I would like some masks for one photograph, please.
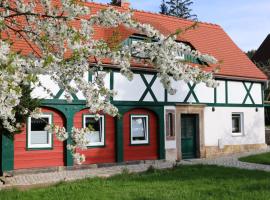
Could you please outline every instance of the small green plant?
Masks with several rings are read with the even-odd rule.
[[[180,166],[179,165],[177,162],[174,162],[172,168],[173,169],[174,169]]]
[[[120,174],[125,175],[129,175],[130,174],[130,170],[126,167],[125,166],[122,170],[122,173]]]
[[[152,165],[150,165],[146,171],[146,172],[150,173],[154,173],[158,170]]]

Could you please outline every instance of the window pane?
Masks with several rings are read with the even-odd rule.
[[[102,137],[99,131],[93,131],[89,132],[87,135],[86,133],[86,138],[89,143],[94,143],[101,142]]]
[[[146,124],[147,122],[146,117],[132,117],[132,139],[135,140],[146,140],[146,130],[147,132],[146,128],[147,126]]]
[[[172,137],[174,136],[174,114],[172,113],[168,113],[167,118],[168,121],[166,122],[167,128],[167,136]]]
[[[149,52],[145,51],[140,51],[140,52],[134,49],[132,49],[131,52],[132,56],[139,58],[149,58]],[[135,45],[139,43],[137,42],[144,42],[144,40],[133,38],[131,38],[131,43]]]
[[[49,144],[49,136],[47,131],[31,131],[31,144]]]
[[[94,130],[89,132],[86,136],[87,141],[90,143],[95,143],[102,142],[102,134],[103,126],[102,128],[103,123],[103,119],[102,117],[97,120],[93,117],[86,117],[85,120],[85,127],[87,127],[91,126]]]
[[[39,119],[31,118],[31,131],[44,131],[44,130],[46,126],[49,122],[49,118],[48,117],[44,117]]]
[[[102,129],[100,129],[102,125],[101,126],[102,122],[102,118],[101,118],[98,120],[97,120],[93,117],[86,117],[85,120],[85,127],[89,127],[90,125],[95,131],[99,131]]]
[[[241,115],[239,114],[233,114],[232,117],[232,132],[235,133],[240,133],[241,131]]]

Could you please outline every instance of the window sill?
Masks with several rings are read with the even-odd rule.
[[[175,141],[175,136],[169,137],[167,135],[166,140],[169,141]]]
[[[53,147],[27,147],[26,150],[29,151],[40,151],[45,150],[43,151],[48,150],[53,150]]]
[[[87,149],[102,148],[105,148],[107,146],[103,144],[104,145],[95,145],[87,146]]]
[[[151,144],[148,142],[146,143],[130,143],[129,146],[147,146]]]
[[[232,137],[243,137],[246,136],[242,133],[232,133]]]

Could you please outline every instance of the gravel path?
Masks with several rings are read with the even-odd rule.
[[[102,178],[109,177],[114,175],[121,174],[125,170],[129,172],[134,172],[134,173],[147,171],[146,170],[151,166],[157,169],[165,169],[172,168],[175,164],[174,162],[156,161],[152,161],[141,164],[127,165],[107,167],[97,168],[86,169],[68,170],[53,172],[40,173],[26,174],[15,175],[11,177],[2,178],[2,185],[0,181],[0,189],[14,187],[24,188],[49,185],[63,181],[71,181],[83,179],[87,178],[102,177]]]
[[[14,175],[16,176],[2,178],[2,182],[0,182],[0,189],[14,187],[26,188],[30,187],[50,185],[56,183],[63,181],[70,181],[96,177],[109,177],[117,174],[121,174],[125,169],[129,172],[144,172],[151,166],[157,169],[165,169],[172,168],[175,164],[174,162],[160,161],[156,161],[152,162],[148,162],[140,164],[128,165],[117,166],[97,168],[73,170],[67,170],[54,172],[38,173],[28,174]],[[247,163],[242,162],[238,161],[239,156],[240,157],[266,152],[270,152],[270,148],[264,151],[259,151],[248,153],[239,154],[231,156],[222,157],[211,159],[196,159],[184,160],[176,164],[181,165],[193,165],[197,164],[214,165],[229,167],[235,167],[243,169],[256,170],[270,171],[270,166],[266,165]]]
[[[270,171],[270,165],[257,164],[251,163],[242,162],[238,160],[238,158],[247,156],[252,155],[258,154],[266,152],[270,152],[270,148],[267,149],[262,151],[257,151],[245,153],[237,154],[229,156],[220,157],[211,159],[196,159],[184,160],[180,162],[183,164],[191,164],[189,165],[196,164],[215,165],[229,167],[234,167],[244,169],[255,170]]]

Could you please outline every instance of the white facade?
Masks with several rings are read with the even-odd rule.
[[[216,107],[214,111],[211,109],[214,107],[205,107],[204,112],[204,142],[205,146],[219,146],[221,142],[224,145],[235,145],[258,144],[265,144],[265,133],[264,112],[264,108],[244,107]],[[242,123],[243,127],[243,134],[239,135],[234,135],[232,131],[232,113],[242,113],[243,119]],[[176,149],[177,147],[176,139],[174,140],[166,140],[166,134],[165,137],[165,149]],[[175,110],[175,106],[165,106],[163,111],[170,110]],[[180,122],[175,121],[175,124]],[[166,128],[163,129],[166,131]]]
[[[203,82],[194,86],[192,82],[188,84],[183,81],[173,81],[173,87],[177,89],[177,91],[175,95],[166,94],[165,90],[159,80],[155,75],[151,74],[135,73],[133,81],[130,81],[124,77],[118,72],[109,72],[105,78],[105,83],[108,88],[113,88],[118,94],[114,97],[114,101],[151,102],[183,103],[194,103],[217,104],[236,104],[240,106],[245,105],[260,105],[263,103],[262,96],[262,83],[254,83],[250,81],[231,81],[219,80],[219,85],[216,89],[207,87]],[[58,94],[60,89],[57,84],[52,81],[49,76],[41,76],[41,82],[49,89],[50,89],[55,96]],[[48,99],[53,99],[42,88],[38,87],[33,90],[33,97],[38,97]],[[85,100],[84,96],[79,91],[76,95],[79,100]],[[61,94],[57,99],[65,99],[64,94]],[[88,80],[88,74],[86,74],[84,79]],[[111,77],[110,73],[114,73]],[[110,80],[112,76],[114,80]],[[151,87],[150,91],[147,87]],[[192,87],[194,87],[192,92]]]
[[[265,144],[264,121],[264,114],[262,88],[263,84],[258,82],[225,80],[218,80],[219,85],[216,89],[207,87],[204,83],[197,84],[189,83],[188,84],[183,81],[173,81],[173,87],[177,89],[177,93],[174,95],[167,94],[165,90],[160,82],[158,77],[154,74],[144,73],[135,73],[133,81],[129,81],[118,72],[113,72],[107,73],[105,80],[107,88],[113,88],[117,93],[113,100],[119,104],[127,102],[140,105],[146,103],[155,105],[159,102],[159,106],[164,106],[164,111],[175,109],[175,104],[185,104],[189,105],[196,104],[203,104],[207,107],[204,108],[204,142],[205,146],[243,145],[246,144]],[[232,113],[240,113],[243,117],[243,134],[237,136],[232,134]],[[41,80],[45,85],[51,89],[54,95],[58,95],[58,99],[64,99],[64,93],[59,93],[60,89],[49,77],[43,76]],[[41,97],[47,99],[53,99],[45,93],[42,88],[36,88],[33,92],[33,97]],[[177,144],[176,140],[166,141],[166,128],[165,131],[165,149],[173,149],[177,148]],[[77,100],[86,100],[80,92],[76,94]],[[88,79],[88,74],[86,74],[84,79]],[[175,120],[175,124],[179,123]],[[164,120],[167,118],[164,115]]]
[[[224,145],[232,145],[255,144],[264,144],[265,142],[264,112],[264,108],[258,108],[256,112],[256,108],[242,107],[216,107],[214,113],[211,107],[205,107],[204,118],[204,128],[205,142],[205,146],[218,146],[220,142]],[[242,117],[243,117],[242,121],[243,129],[241,135],[234,135],[232,131],[232,113],[242,113]]]

